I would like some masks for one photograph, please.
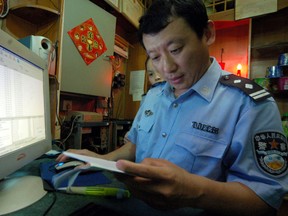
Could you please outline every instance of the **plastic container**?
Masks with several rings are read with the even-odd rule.
[[[288,77],[283,77],[279,78],[278,85],[279,83],[279,90],[284,91],[288,90]]]
[[[274,65],[274,66],[267,67],[266,73],[266,77],[269,78],[278,78],[283,76],[283,71],[282,67],[278,65]]]
[[[288,113],[284,113],[281,120],[282,120],[282,125],[284,132],[284,133],[286,136],[287,138],[288,136]]]
[[[283,66],[287,66],[288,64],[288,53],[283,53],[279,55],[278,61],[278,65]]]

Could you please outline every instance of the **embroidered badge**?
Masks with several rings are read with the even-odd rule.
[[[287,171],[288,152],[287,143],[286,137],[282,134],[278,132],[263,132],[257,133],[254,137],[254,147],[255,157],[258,165],[264,172],[274,176],[279,176]]]
[[[195,122],[193,121],[191,125],[194,128],[198,130],[205,131],[209,133],[216,134],[220,133],[219,132],[219,128],[211,126],[212,125],[202,124],[204,123]]]
[[[153,112],[150,110],[145,110],[144,114],[145,114],[146,117],[153,115]]]

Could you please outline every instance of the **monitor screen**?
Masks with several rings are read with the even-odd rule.
[[[49,92],[49,81],[47,69],[47,63],[36,54],[6,33],[0,30],[0,181],[0,203],[8,198],[7,192],[1,199],[1,192],[7,189],[4,184],[9,180],[9,175],[48,151],[51,149],[50,111]]]

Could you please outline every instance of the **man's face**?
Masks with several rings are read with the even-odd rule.
[[[156,83],[164,81],[161,76],[161,74],[157,71],[155,69],[153,65],[152,66],[152,62],[150,58],[147,63],[147,73],[150,84],[152,85]]]
[[[214,26],[212,22],[211,23],[201,39],[199,39],[194,31],[193,31],[183,18],[176,18],[164,29],[156,34],[143,34],[143,42],[147,52],[156,70],[160,73],[164,80],[168,81],[175,89],[175,95],[178,96],[189,89],[193,84],[197,82],[206,71],[210,64],[208,47],[214,40]]]

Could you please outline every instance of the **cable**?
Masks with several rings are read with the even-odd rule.
[[[52,193],[53,197],[53,201],[52,202],[43,214],[43,216],[46,216],[52,208],[54,205],[57,199],[56,193],[54,190]]]
[[[121,94],[119,98],[118,99],[117,109],[116,113],[115,117],[116,115],[116,118],[119,118],[121,111],[123,110],[121,104],[122,106],[122,101],[124,100],[122,100],[124,96],[124,92],[119,93]]]
[[[79,114],[77,117],[76,115],[72,121],[71,128],[70,127],[70,132],[69,133],[63,141],[60,141],[60,143],[63,147],[63,150],[65,150],[65,143],[72,133],[74,128],[74,125],[76,121],[77,120],[81,117]]]

